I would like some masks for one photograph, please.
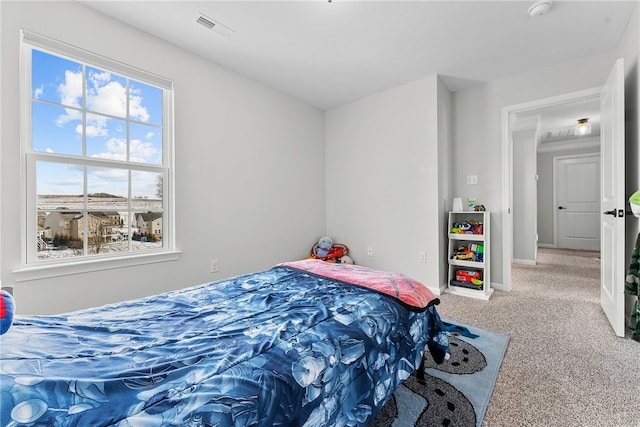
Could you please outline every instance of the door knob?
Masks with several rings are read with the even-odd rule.
[[[617,217],[617,213],[615,209],[614,209],[612,210],[611,210],[603,212],[603,214],[610,215],[616,217]]]
[[[567,209],[567,208],[563,206],[559,206],[558,209],[560,210]]]

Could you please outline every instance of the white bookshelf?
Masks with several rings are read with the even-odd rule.
[[[462,211],[449,213],[448,228],[448,278],[445,292],[452,294],[481,299],[488,300],[493,292],[490,283],[490,252],[489,248],[490,226],[490,213],[485,211]],[[475,225],[476,234],[469,234],[469,232],[452,232],[456,225],[465,224]],[[457,279],[466,273],[480,276],[481,284],[475,284]],[[458,259],[455,254],[459,248],[467,248],[467,253],[463,256],[470,259]],[[482,233],[477,235],[479,223],[482,225]]]

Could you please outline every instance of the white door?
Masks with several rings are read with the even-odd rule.
[[[617,336],[624,336],[624,322],[625,308],[624,304],[625,254],[625,202],[624,125],[624,68],[623,59],[618,59],[601,91],[601,213],[601,305]]]
[[[591,156],[585,156],[554,159],[554,185],[556,197],[556,246],[562,248],[600,251],[600,155]]]

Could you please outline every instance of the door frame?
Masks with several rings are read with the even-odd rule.
[[[523,118],[515,116],[511,122],[510,136],[513,144],[513,134],[519,131],[534,130],[533,144],[528,147],[534,153],[532,157],[533,161],[533,165],[528,164],[528,167],[533,166],[534,176],[528,176],[534,180],[534,185],[533,192],[536,196],[532,198],[531,202],[533,206],[530,213],[529,218],[535,227],[535,235],[530,235],[530,240],[524,239],[533,246],[533,259],[529,259],[513,258],[513,249],[512,252],[512,263],[516,263],[526,265],[536,265],[538,233],[537,226],[538,217],[537,214],[538,205],[537,194],[538,181],[537,174],[537,158],[536,154],[540,146],[541,134],[540,124],[542,117],[541,113],[533,115],[528,115]],[[519,239],[515,238],[516,233],[513,233],[511,242],[515,247],[515,242]],[[526,191],[532,188],[526,188],[527,179],[525,175],[524,183],[526,187],[519,190]],[[516,151],[512,148],[512,162]],[[515,186],[512,175],[512,189]],[[512,217],[512,232],[513,230],[513,215]],[[514,202],[512,198],[512,212]],[[529,172],[528,168],[524,169]]]
[[[553,244],[556,249],[558,246],[559,235],[558,228],[558,210],[555,208],[558,204],[558,174],[555,172],[559,162],[565,160],[592,158],[597,158],[599,163],[601,161],[600,150],[596,153],[589,153],[568,155],[556,156],[553,157],[553,186],[552,193],[554,210],[553,223],[553,229],[554,239]],[[598,176],[598,181],[600,181],[600,176]],[[600,214],[600,209],[598,209],[598,214]]]
[[[503,277],[502,284],[495,284],[496,289],[508,291],[512,289],[511,271],[513,256],[513,219],[512,215],[513,207],[513,154],[511,133],[513,124],[516,114],[539,108],[565,103],[596,98],[600,97],[601,87],[592,88],[508,106],[502,108],[502,195],[502,227],[503,231],[502,252],[502,263]]]

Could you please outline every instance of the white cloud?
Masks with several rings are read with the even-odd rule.
[[[91,157],[98,158],[114,160],[126,161],[126,140],[119,138],[111,138],[106,142],[106,147],[107,151],[102,153],[95,154]]]
[[[89,73],[89,74],[88,80],[93,87],[98,87],[105,84],[110,82],[112,74],[109,72],[105,71],[97,72],[93,72],[93,71]]]
[[[126,88],[122,86],[119,82],[110,82],[103,86],[95,86],[87,92],[87,105],[88,109],[98,112],[118,117],[126,117]]]
[[[56,120],[56,125],[60,127],[62,127],[69,122],[82,119],[82,115],[80,111],[72,109],[67,108],[66,110],[65,108],[65,114],[63,115],[58,116]]]
[[[139,90],[132,89],[130,97],[130,114],[132,118],[135,118],[143,122],[148,122],[150,117],[145,107],[142,106],[142,97],[138,94],[140,94]]]
[[[40,99],[44,91],[43,85],[39,86],[41,87],[35,89],[34,92],[33,97],[36,99]]]
[[[68,106],[79,107],[81,106],[80,102],[82,97],[82,72],[74,72],[68,69],[65,73],[65,81],[58,86],[58,92],[61,98],[61,103]]]
[[[87,137],[105,137],[108,135],[108,131],[107,126],[108,118],[103,116],[93,115],[87,115],[87,128],[86,126]],[[80,127],[80,133],[82,130]]]
[[[112,169],[100,168],[90,168],[89,172],[101,179],[109,182],[113,181],[128,182],[128,171],[124,169],[110,168]],[[91,184],[95,185],[94,183]]]
[[[82,93],[82,72],[74,72],[68,69],[65,73],[65,81],[58,86],[57,90],[60,97],[60,103],[66,106],[79,107],[81,106]],[[57,117],[56,124],[57,126],[61,127],[67,123],[76,120],[81,120],[82,116],[78,110],[66,108],[65,110],[65,114]]]
[[[116,153],[126,155],[126,151],[127,149],[126,144],[126,140],[125,140],[121,138],[112,138],[107,141],[107,149],[112,153]]]
[[[130,161],[142,163],[152,163],[154,157],[157,153],[157,149],[151,143],[138,140],[132,140],[130,148]],[[126,139],[118,138],[110,138],[106,144],[107,151],[105,152],[93,155],[92,157],[116,160],[126,161],[127,149]]]
[[[127,88],[118,80],[112,80],[112,74],[108,72],[97,73],[93,72],[87,76],[88,82],[87,103],[87,107],[91,110],[118,117],[126,117],[127,113]],[[139,90],[131,88],[129,99],[129,117],[145,122],[149,120],[149,115],[146,109],[142,104],[142,98]]]
[[[132,161],[139,162],[149,163],[151,158],[157,153],[157,151],[153,144],[148,142],[143,142],[139,140],[131,140],[130,155]]]

